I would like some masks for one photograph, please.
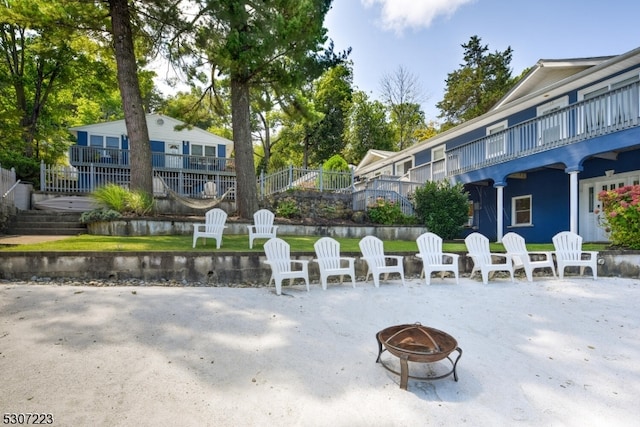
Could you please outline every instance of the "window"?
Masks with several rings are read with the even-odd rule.
[[[445,157],[445,149],[444,145],[439,147],[435,148],[432,149],[432,160],[433,162],[444,159]]]
[[[486,141],[486,158],[488,159],[497,157],[506,154],[506,135],[503,131],[507,128],[508,124],[507,121],[504,121],[488,127],[487,127],[486,131],[488,137]]]
[[[106,136],[106,148],[120,149],[120,145],[119,138]]]
[[[532,225],[532,197],[529,195],[525,196],[516,197],[512,198],[512,226],[525,226]]]
[[[103,141],[104,139],[102,135],[90,135],[89,144],[89,146],[94,147],[103,147]]]
[[[409,160],[405,160],[401,162],[396,163],[395,165],[396,175],[399,176],[405,175],[409,170],[412,166],[412,161],[410,158]]]
[[[198,156],[206,156],[215,157],[216,155],[216,147],[214,146],[210,146],[198,144],[191,144],[191,155]]]
[[[538,145],[542,145],[556,142],[567,137],[567,121],[568,115],[566,110],[562,109],[568,105],[568,95],[537,107],[537,116],[540,117],[538,128]]]

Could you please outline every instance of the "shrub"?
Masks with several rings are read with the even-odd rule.
[[[415,223],[415,218],[411,216],[404,214],[399,204],[381,197],[376,200],[375,205],[367,207],[367,215],[372,223],[385,225],[406,225]]]
[[[640,185],[626,186],[613,190],[603,191],[598,194],[598,199],[602,202],[603,216],[602,220],[604,224],[610,232],[610,240],[613,245],[625,247],[632,249],[640,249]]]
[[[121,213],[125,212],[129,190],[115,184],[107,184],[94,190],[91,195],[94,199],[108,208]]]
[[[413,197],[416,214],[418,221],[426,226],[429,231],[438,235],[444,239],[452,239],[458,237],[464,225],[468,220],[468,193],[464,192],[463,184],[459,183],[452,187],[447,180],[438,182],[428,181],[424,186],[417,189]]]
[[[152,196],[142,191],[132,191],[115,184],[108,184],[98,188],[91,193],[92,197],[107,208],[123,214],[131,214],[141,216],[149,213],[152,209],[154,204],[154,200]]]
[[[107,221],[120,218],[123,216],[120,213],[114,210],[106,208],[100,208],[82,213],[80,217],[80,222],[84,224],[101,221]]]
[[[328,189],[339,189],[348,187],[351,183],[350,170],[347,161],[339,155],[334,155],[325,162],[322,167],[322,180],[323,188]]]
[[[300,216],[300,211],[295,201],[291,199],[286,199],[279,202],[276,211],[276,215],[280,217],[287,218],[294,218]]]
[[[129,193],[126,202],[127,207],[130,211],[136,215],[142,216],[148,214],[152,210],[154,205],[154,201],[153,197],[149,194],[145,192],[136,190]]]

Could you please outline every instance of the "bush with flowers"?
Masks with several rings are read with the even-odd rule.
[[[602,220],[607,229],[610,233],[610,240],[613,246],[625,247],[631,249],[640,249],[640,185],[634,185],[621,187],[613,190],[603,191],[598,194],[598,198],[602,203]]]

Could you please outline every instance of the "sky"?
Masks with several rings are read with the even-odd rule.
[[[444,97],[446,75],[460,68],[463,52],[461,45],[467,43],[472,36],[478,36],[491,52],[502,52],[510,46],[513,51],[511,66],[514,77],[541,59],[566,59],[618,55],[640,47],[640,0],[605,1],[583,0],[540,0],[534,1],[512,0],[335,0],[324,22],[329,38],[333,40],[337,52],[352,47],[350,58],[353,62],[355,87],[370,94],[370,99],[380,99],[380,82],[383,76],[392,74],[402,67],[416,77],[424,96],[423,108],[427,121],[436,120],[439,112],[434,105]]]

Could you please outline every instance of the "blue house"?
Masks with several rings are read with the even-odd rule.
[[[160,177],[176,192],[190,197],[217,196],[229,187],[234,185],[235,177],[234,161],[230,156],[233,150],[233,141],[195,127],[187,127],[182,121],[160,114],[147,114],[146,118],[152,153],[152,164],[155,176]],[[79,189],[89,191],[106,182],[128,184],[130,178],[129,145],[125,120],[114,121],[75,127],[70,129],[77,142],[70,148],[69,157],[70,164],[79,170]],[[205,189],[211,193],[207,195]]]
[[[640,48],[616,56],[538,61],[528,74],[487,113],[404,150],[383,158],[374,156],[365,157],[354,173],[362,180],[375,180],[383,176],[415,183],[443,180],[463,183],[470,196],[468,232],[477,231],[498,242],[506,232],[515,231],[529,242],[550,242],[553,235],[560,231],[569,230],[579,233],[586,241],[608,241],[607,231],[601,226],[598,196],[599,191],[640,183]]]

